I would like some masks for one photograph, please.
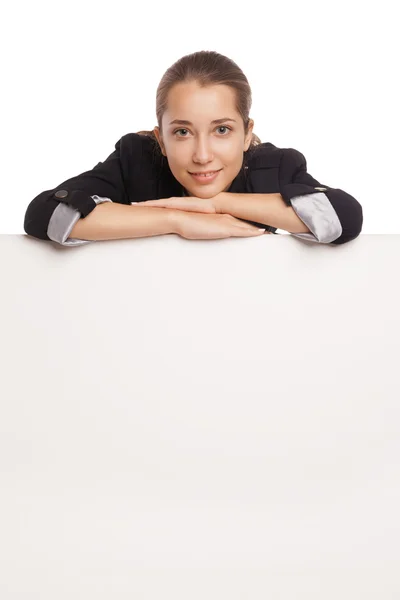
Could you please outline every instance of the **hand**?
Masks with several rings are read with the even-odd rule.
[[[207,214],[184,212],[177,211],[175,215],[171,212],[171,218],[173,219],[174,229],[177,234],[186,239],[218,239],[232,237],[252,237],[264,234],[266,229],[261,230],[256,227],[228,214]]]
[[[150,206],[162,208],[167,208],[185,211],[188,212],[195,212],[212,214],[216,214],[220,212],[218,208],[218,203],[217,201],[218,195],[211,198],[205,199],[192,196],[182,197],[172,197],[163,199],[143,201],[137,204],[141,206]]]

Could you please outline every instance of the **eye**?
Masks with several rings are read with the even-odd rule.
[[[225,129],[229,131],[233,131],[232,130],[229,126],[217,126],[216,129]],[[174,131],[173,134],[177,134],[179,132],[183,131],[187,131],[189,130],[185,128],[181,128]],[[179,135],[176,137],[188,137],[185,135],[183,136]],[[225,135],[227,135],[226,133]]]
[[[227,126],[218,126],[217,129],[226,129],[230,131],[231,131],[231,128]]]
[[[188,131],[185,129],[180,129],[176,130],[172,133],[174,134],[178,133],[180,131]],[[185,136],[177,136],[180,137],[187,137]]]

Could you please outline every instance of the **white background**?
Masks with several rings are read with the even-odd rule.
[[[263,142],[269,141],[278,146],[295,148],[305,155],[310,173],[321,183],[345,190],[362,204],[364,212],[363,233],[400,233],[399,150],[399,115],[398,57],[400,53],[398,23],[395,17],[395,2],[335,2],[331,4],[307,1],[287,3],[171,2],[156,4],[152,2],[44,2],[10,4],[2,10],[0,44],[3,87],[1,97],[1,157],[0,233],[23,233],[24,214],[29,202],[40,192],[93,167],[111,153],[117,140],[124,134],[155,127],[155,90],[165,70],[183,55],[200,50],[215,50],[232,58],[244,71],[252,88],[253,104],[250,115],[255,121],[254,131]]]
[[[288,235],[189,241],[173,235],[101,242],[70,249],[22,235],[0,235],[0,254],[7,257],[1,272],[0,332],[0,599],[7,600],[398,600],[400,596],[400,381],[398,363],[400,352],[399,280],[386,274],[397,269],[395,257],[400,255],[400,235],[367,235],[339,246],[303,242]]]

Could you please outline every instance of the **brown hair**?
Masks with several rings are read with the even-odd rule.
[[[236,63],[229,58],[214,51],[200,51],[184,56],[174,63],[164,74],[158,86],[156,94],[156,115],[160,131],[162,131],[161,123],[163,115],[167,107],[168,93],[175,84],[195,81],[202,87],[213,85],[223,84],[231,87],[235,92],[237,112],[241,115],[244,124],[245,134],[248,130],[249,120],[249,114],[252,102],[251,88],[245,75]],[[135,133],[150,136],[155,140],[158,151],[161,155],[161,149],[153,131],[140,131]],[[251,142],[248,151],[252,150],[255,146],[263,142],[253,133]]]

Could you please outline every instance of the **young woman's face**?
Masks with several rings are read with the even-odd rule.
[[[155,126],[154,131],[163,153],[167,158],[170,169],[175,178],[182,184],[189,195],[205,198],[209,198],[228,189],[242,167],[243,161],[243,154],[250,146],[254,122],[250,120],[248,135],[245,136],[243,121],[235,108],[234,90],[225,85],[217,85],[201,88],[196,82],[181,84],[177,84],[171,89],[168,99],[168,110],[163,114],[162,125],[163,135],[160,136],[159,128]],[[218,176],[208,181],[205,177],[199,181],[190,174],[218,170]],[[191,123],[172,123],[176,120],[184,120]],[[222,120],[214,124],[214,120]]]

